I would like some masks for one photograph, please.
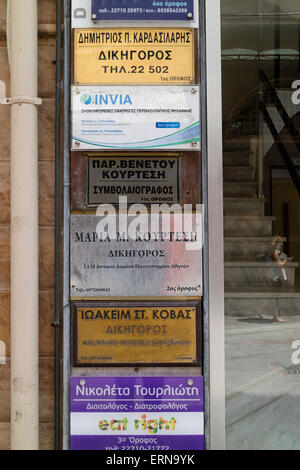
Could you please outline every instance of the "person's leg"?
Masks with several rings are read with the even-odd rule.
[[[286,322],[286,320],[282,319],[280,316],[280,311],[279,300],[277,297],[276,301],[277,307],[275,310],[275,312],[273,317],[273,321],[278,322]]]

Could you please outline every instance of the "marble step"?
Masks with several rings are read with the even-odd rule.
[[[227,151],[223,152],[223,166],[226,167],[235,166],[248,167],[250,162],[250,154],[249,150],[244,151],[246,150],[239,151],[241,150],[236,150],[234,151]]]
[[[284,280],[284,275],[281,267],[276,266],[275,263],[267,261],[226,261],[224,264],[225,290],[230,289],[236,289],[240,290],[246,286],[256,287],[273,287],[282,286],[293,287],[295,284],[295,270],[299,265],[298,263],[292,262],[287,263],[284,267],[285,274],[288,279]]]
[[[224,236],[227,237],[266,237],[272,235],[272,227],[275,217],[249,216],[243,216],[239,215],[235,216],[231,215],[224,217]]]
[[[258,196],[257,195],[257,183],[255,182],[233,182],[225,181],[223,185],[223,189],[224,197],[245,197],[249,198]]]
[[[280,311],[281,316],[287,316],[300,315],[300,287],[296,286],[290,287],[286,286],[266,287],[253,287],[245,286],[238,289],[232,288],[233,289],[227,288],[225,292],[225,315],[232,316],[249,317],[261,315],[273,316],[275,312]]]
[[[244,261],[254,259],[261,261],[272,255],[272,253],[274,248],[272,244],[272,237],[224,237],[224,256],[226,261]]]
[[[231,197],[233,198],[227,197],[229,198],[224,198],[224,215],[243,215],[264,216],[264,208],[265,200],[256,198],[237,198]]]
[[[297,436],[298,422],[296,410],[299,405],[299,400],[295,399],[295,391],[298,386],[299,374],[284,376],[275,364],[284,365],[283,360],[272,361],[268,366],[257,366],[255,359],[259,361],[259,352],[263,358],[267,352],[259,346],[257,353],[253,353],[253,349],[249,346],[250,359],[238,357],[236,361],[229,356],[228,361],[234,363],[236,368],[244,367],[238,378],[239,382],[232,386],[230,382],[226,395],[226,448],[236,450],[241,449],[255,450],[259,449],[263,450],[298,449],[298,439],[290,439],[290,435]],[[272,327],[275,335],[280,326],[286,327],[286,324],[282,325],[274,323]],[[263,340],[257,331],[255,340],[260,344]],[[248,344],[255,343],[252,335],[251,339],[245,338],[244,342]],[[237,335],[235,342],[243,342]],[[243,347],[243,353],[248,351]]]
[[[224,166],[223,169],[223,178],[224,182],[253,182],[254,178],[254,173],[251,167],[249,166]]]
[[[230,141],[227,140],[227,141],[223,143],[223,149],[225,152],[230,151],[239,151],[250,150],[250,138],[248,137],[246,138],[239,138],[233,139]]]

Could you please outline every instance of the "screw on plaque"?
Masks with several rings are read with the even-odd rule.
[[[188,14],[187,12],[187,17],[190,19],[194,18],[193,17],[193,15],[190,11]]]
[[[81,379],[80,382],[81,385],[85,385],[85,383],[86,383],[84,379]]]
[[[193,141],[192,144],[193,147],[196,147],[197,146],[197,142],[195,141]]]
[[[78,147],[80,146],[80,142],[76,141],[75,142],[75,146]]]
[[[188,385],[191,385],[189,386],[193,385],[194,381],[191,379],[188,380]]]
[[[92,14],[92,20],[96,20],[97,19],[97,15],[96,14]]]

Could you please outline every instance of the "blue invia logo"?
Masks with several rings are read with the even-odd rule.
[[[131,104],[132,106],[132,101],[130,95],[126,94],[127,95],[117,94],[90,94],[84,93],[81,97],[80,99],[81,103],[87,106],[90,105],[122,105]]]

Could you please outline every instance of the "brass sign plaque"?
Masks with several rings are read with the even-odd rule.
[[[196,332],[197,308],[193,306],[138,306],[133,307],[96,305],[89,306],[76,304],[74,310],[76,330],[75,347],[75,365],[120,364],[149,364],[153,363],[170,364],[193,364],[197,362],[196,339]]]
[[[75,84],[86,84],[90,85],[103,84],[165,84],[169,85],[184,84],[190,84],[194,82],[194,33],[192,29],[171,28],[106,28],[104,29],[76,29],[74,35],[75,51],[74,55],[75,61],[74,74]]]
[[[178,172],[178,157],[153,158],[149,157],[108,157],[88,156],[88,206],[92,206],[104,203],[119,203],[119,196],[127,196],[127,203],[177,203],[179,198],[178,181],[179,177]]]

